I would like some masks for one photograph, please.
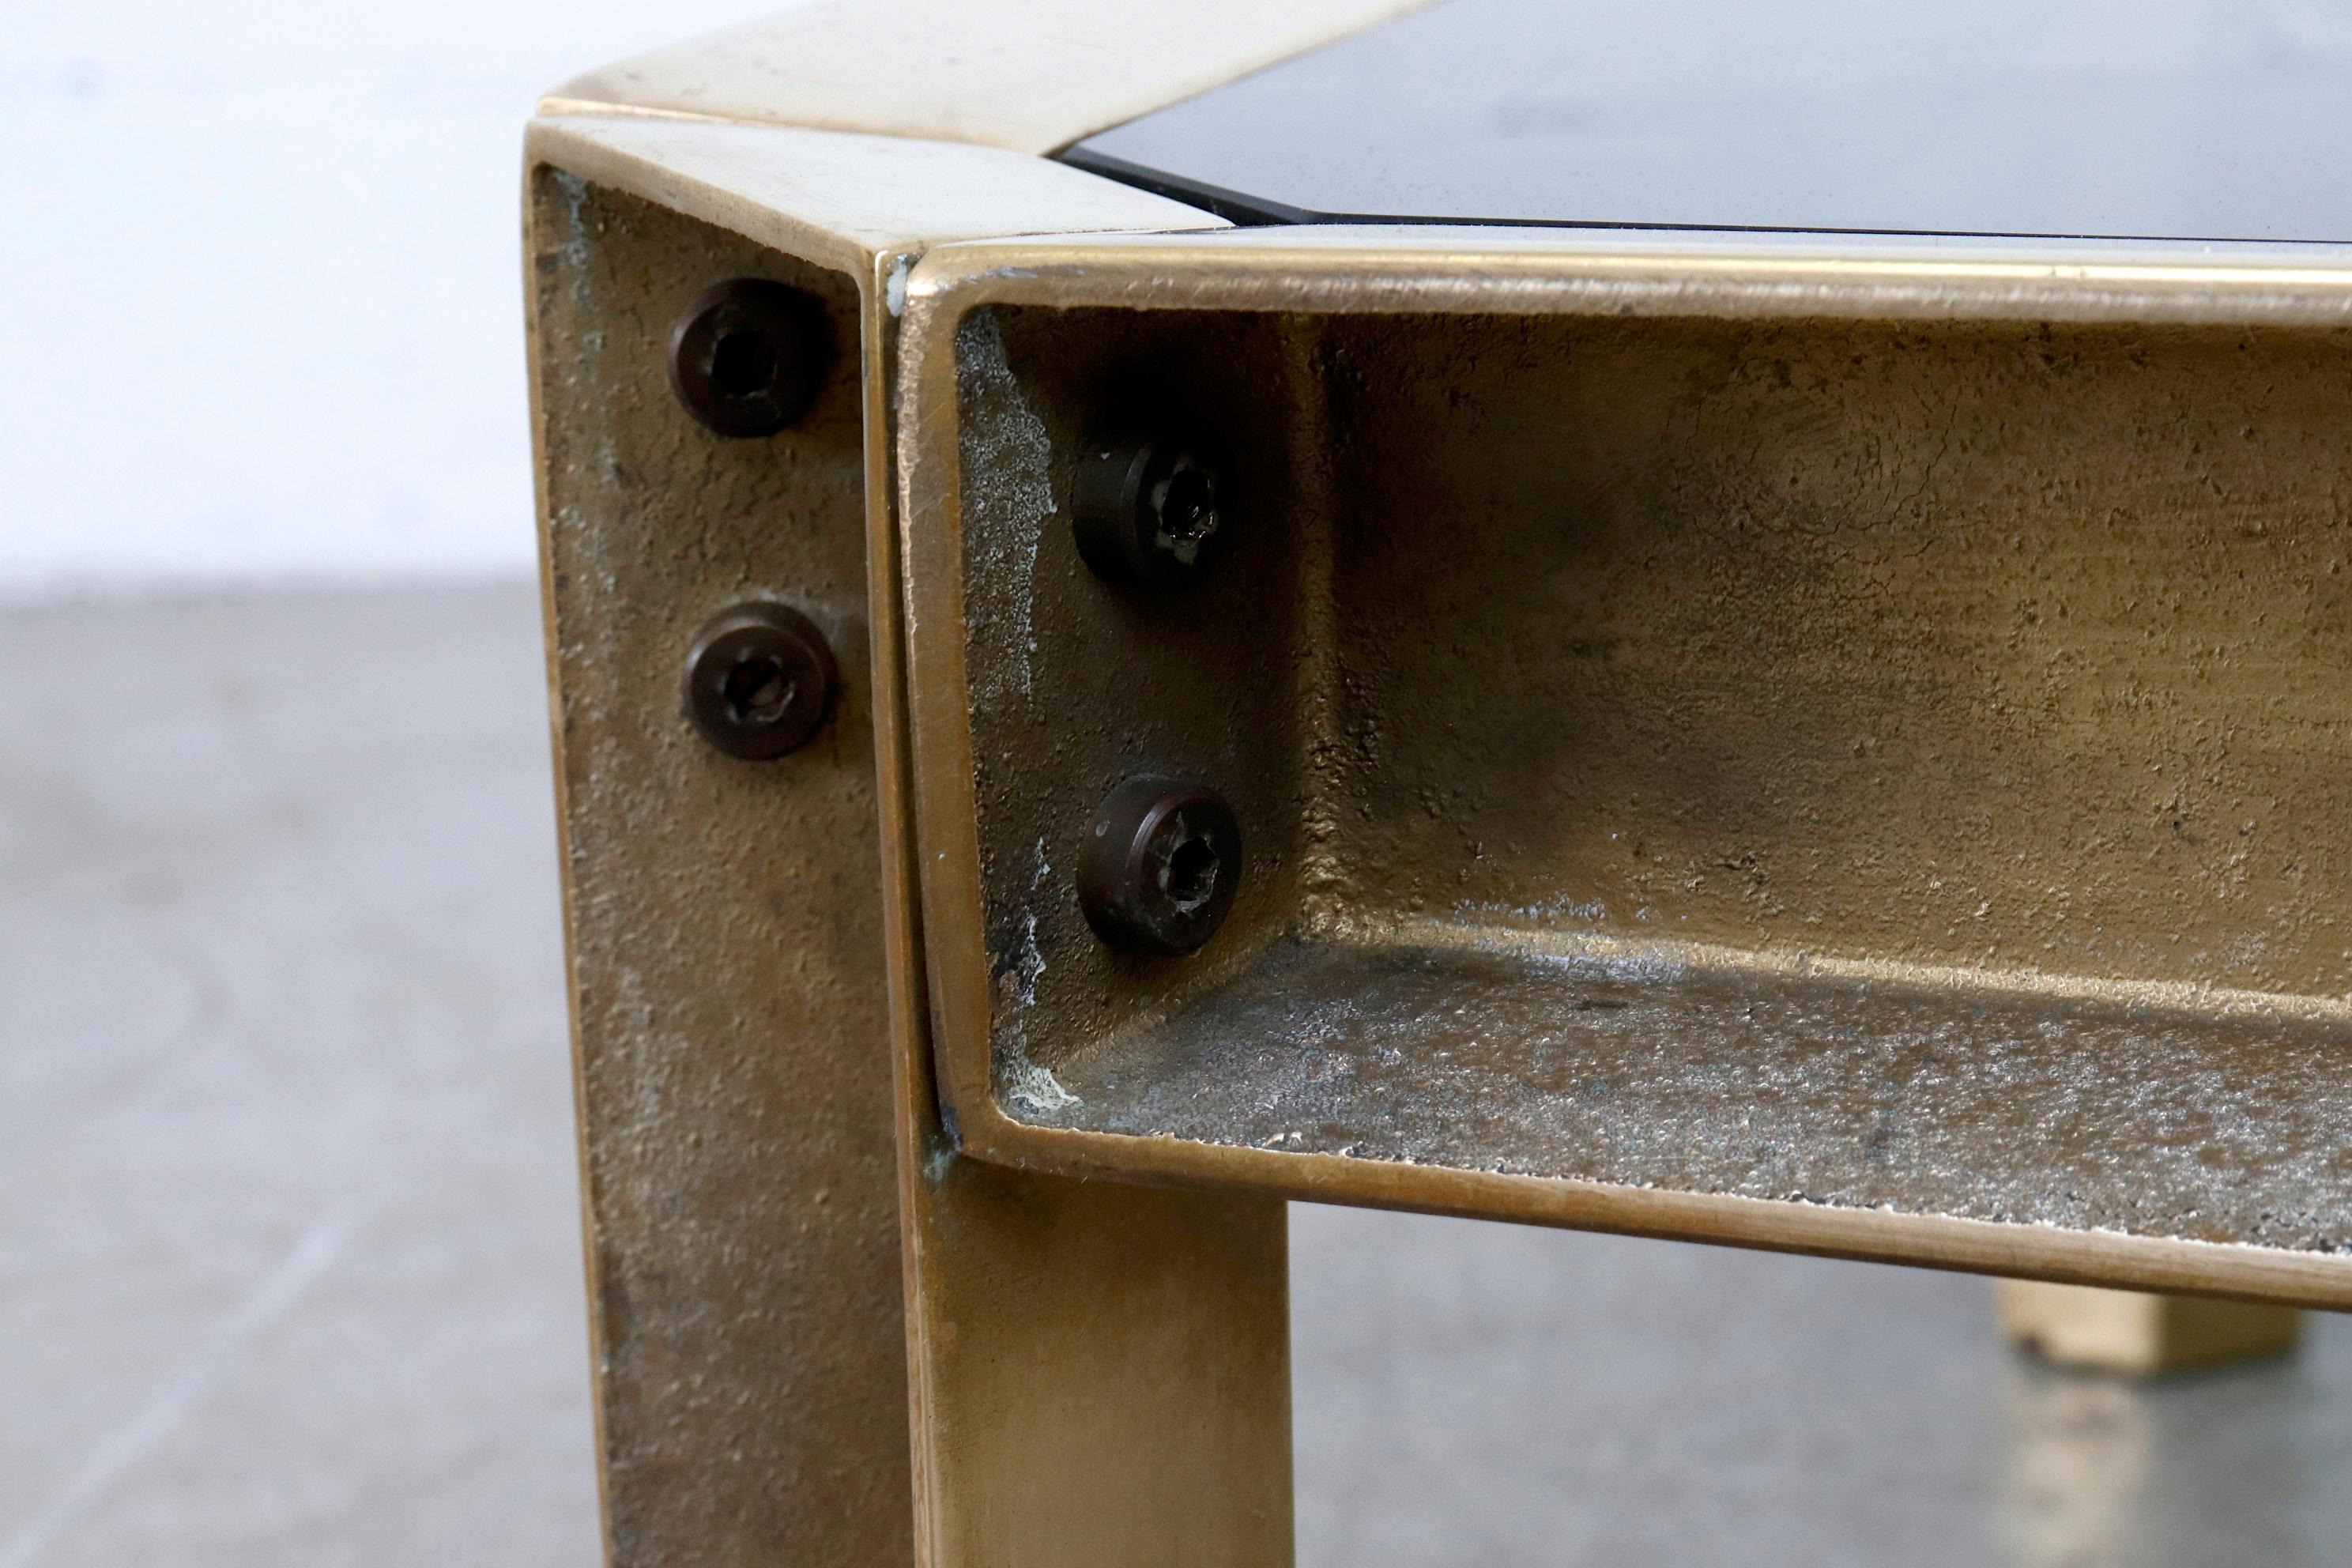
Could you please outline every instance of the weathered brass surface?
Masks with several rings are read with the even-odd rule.
[[[1989,986],[1923,986],[1662,957],[1509,951],[1505,932],[1460,947],[1287,939],[1171,1017],[1120,1031],[1055,1074],[1066,1101],[1015,1100],[1041,1124],[1423,1165],[1493,1170],[1625,1186],[2221,1241],[2325,1253],[2345,1247],[2347,1219],[2332,1196],[2352,1094],[2338,1086],[2341,1026],[2003,994]]]
[[[1229,232],[1202,214],[1027,154],[1396,8],[1360,0],[1275,15],[1081,18],[1052,1],[1023,11],[1040,38],[940,9],[856,19],[831,5],[605,72],[551,99],[528,143],[534,368],[605,1500],[614,1563],[1285,1563],[1291,1554],[1283,1194],[2254,1297],[2350,1303],[2332,1062],[2347,1042],[2342,753],[2347,274],[2328,252],[1725,241],[1521,231]],[[1233,918],[1193,959],[1112,958],[1087,931],[1070,887],[1076,826],[1115,784],[1146,768],[1203,779],[1240,812],[1250,864]],[[1197,415],[1231,450],[1234,532],[1204,582],[1159,601],[1120,597],[1079,565],[1066,529],[1074,445],[1109,409]],[[669,396],[662,334],[701,289],[748,274],[820,296],[842,352],[806,420],[767,440],[723,442]],[[712,611],[767,596],[809,612],[840,659],[839,706],[804,752],[749,764],[703,746],[677,709],[677,660]]]
[[[676,309],[717,277],[773,277],[824,299],[843,341],[857,339],[856,288],[849,279],[544,167],[534,179],[532,247],[549,579],[603,1459],[614,1561],[655,1562],[691,1542],[698,1561],[906,1560],[910,1554],[904,1360],[879,901],[870,885],[878,853],[865,589],[862,414],[855,360],[841,363],[800,427],[760,443],[729,442],[689,418],[667,385],[663,350]],[[823,626],[845,677],[832,722],[784,764],[736,762],[709,747],[680,715],[677,669],[701,620],[740,598],[782,595]]]
[[[1022,1163],[2075,1278],[2335,1302],[2351,1301],[2351,1093],[2334,1067],[2352,1044],[2344,973],[2352,902],[2352,624],[2346,616],[2352,274],[2299,253],[2233,258],[2123,247],[2053,258],[2000,247],[1933,258],[1825,239],[1766,247],[1429,234],[1010,243],[935,253],[911,280],[903,458],[927,910],[946,1097],[968,1148]],[[1228,555],[1198,588],[1161,601],[1113,594],[1079,564],[1068,531],[1072,464],[1090,419],[1137,395],[1214,423],[1237,472]],[[1233,799],[1252,847],[1251,876],[1226,931],[1186,960],[1116,955],[1079,919],[1067,870],[1087,813],[1112,783],[1140,771],[1197,775]]]
[[[1013,1564],[1220,1562],[1279,1568],[1290,1556],[1286,1288],[1282,1205],[1249,1195],[1155,1191],[998,1170],[959,1156],[935,1116],[908,851],[889,443],[894,285],[929,237],[999,225],[1097,226],[1215,221],[1054,165],[1008,154],[780,129],[574,120],[535,126],[530,143],[530,287],[555,720],[574,996],[602,1468],[613,1563]],[[663,366],[668,323],[714,278],[772,277],[824,297],[844,353],[803,421],[758,442],[713,437],[674,399]],[[767,595],[799,605],[824,627],[843,676],[835,714],[807,748],[778,762],[740,763],[705,745],[680,710],[677,663],[712,610]]]

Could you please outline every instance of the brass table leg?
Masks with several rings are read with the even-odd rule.
[[[886,880],[907,870],[893,832],[896,706],[872,631],[867,538],[879,405],[864,280],[544,166],[532,175],[531,287],[550,644],[578,1066],[602,1475],[614,1564],[1286,1564],[1291,1548],[1285,1210],[1274,1200],[1164,1192],[986,1169],[957,1157],[939,1126],[928,1071],[917,933]],[[814,399],[784,428],[753,437],[715,433],[671,388],[667,363],[677,313],[718,279],[778,283],[818,313],[833,350]],[[688,719],[680,674],[700,630],[740,605],[786,604],[828,644],[839,683],[824,726],[791,754],[756,761],[725,752]],[[769,697],[751,663],[737,696],[753,710]]]
[[[2003,1279],[1994,1283],[2002,1331],[2011,1343],[2063,1366],[2146,1375],[2277,1355],[2291,1350],[2298,1340],[2302,1313],[2294,1308]]]

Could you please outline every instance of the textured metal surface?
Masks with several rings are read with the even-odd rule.
[[[667,333],[680,309],[717,278],[771,277],[825,302],[837,341],[857,341],[852,280],[551,169],[533,184],[532,245],[550,597],[604,1472],[614,1562],[906,1561],[911,1554],[895,1162],[892,1138],[866,618],[862,416],[855,362],[840,362],[801,425],[765,442],[730,441],[693,421],[667,384]],[[793,601],[824,628],[845,675],[832,723],[789,763],[745,763],[712,751],[678,712],[678,658],[706,617],[740,599],[769,594]]]
[[[1064,318],[1034,313],[971,318],[961,357],[963,466],[972,476],[969,615],[975,765],[987,798],[1011,805],[982,816],[980,846],[992,884],[1024,891],[990,903],[985,926],[992,986],[1003,1007],[993,1042],[1003,1092],[1042,1109],[1061,1099],[1050,1068],[1076,1036],[1160,997],[1173,975],[1264,942],[1297,903],[1303,835],[1292,806],[1302,787],[1295,625],[1272,608],[1289,604],[1305,581],[1283,531],[1256,521],[1312,512],[1279,437],[1300,424],[1296,402],[1308,394],[1278,320],[1128,318],[1117,352]],[[1169,400],[1234,450],[1234,491],[1249,499],[1224,525],[1230,545],[1205,583],[1173,595],[1139,595],[1107,585],[1084,564],[1066,520],[1096,399],[1145,363],[1160,373]],[[1213,949],[1196,959],[1127,954],[1098,941],[1079,909],[1073,879],[1099,802],[1124,780],[1150,773],[1195,779],[1223,795],[1240,818],[1252,863]],[[1067,368],[1071,397],[1046,397],[1033,374],[1047,363]],[[1234,437],[1259,432],[1246,456]]]
[[[606,1503],[614,1563],[820,1561],[933,1565],[1218,1563],[1282,1568],[1291,1552],[1285,1208],[1255,1195],[1145,1189],[1002,1170],[960,1156],[937,1119],[908,840],[891,442],[896,313],[912,256],[940,233],[1210,223],[1197,214],[1033,158],[907,141],[713,124],[570,121],[535,124],[537,393],[580,1062]],[[840,365],[806,421],[770,443],[717,442],[655,386],[655,327],[708,279],[749,269],[821,292],[856,362]],[[752,766],[712,755],[691,737],[663,668],[713,605],[780,592],[806,605],[838,649],[845,690],[837,720],[790,763]]]
[[[2352,1037],[2343,979],[2352,870],[2352,634],[2339,586],[2352,529],[2340,425],[2352,388],[2343,274],[2164,263],[1596,251],[1515,241],[1483,256],[1463,234],[1391,248],[1352,240],[979,247],[914,290],[910,385],[935,386],[951,343],[959,420],[909,444],[912,585],[928,879],[935,926],[976,897],[985,952],[934,945],[949,1093],[967,1141],[993,1157],[1276,1190],[2151,1284],[2335,1297],[2347,1182],[2326,1067]],[[1221,417],[1242,479],[1234,569],[1166,605],[1114,597],[1077,563],[1066,530],[1076,431],[1137,363]],[[1217,944],[1190,960],[1118,961],[1090,941],[1058,849],[1108,778],[1149,768],[1187,772],[1224,791],[1271,863]],[[1528,950],[1659,975],[1620,1008],[1590,1009]]]
[[[2352,1121],[2343,1026],[2235,1017],[1854,978],[1827,979],[1661,960],[1282,942],[1243,973],[1165,1020],[1129,1029],[1060,1070],[1067,1101],[1041,1121],[1107,1131],[1711,1194],[2338,1252],[2352,1249],[2352,1155],[2339,1134]]]
[[[1065,156],[1206,204],[1238,221],[1298,221],[1329,214],[1465,220],[1923,232],[2352,240],[2352,195],[2335,129],[2352,82],[2352,24],[2341,12],[2285,0],[2144,0],[2125,9],[2077,0],[1981,0],[1909,7],[1856,0],[1664,0],[1642,5],[1566,5],[1556,0],[1449,0],[1090,136]]]
[[[2352,398],[2352,338],[2339,331],[2145,327],[1528,322],[1343,322],[1332,331],[1333,420],[1355,456],[1334,578],[1347,748],[1326,778],[1341,805],[1340,909],[1404,918],[2334,998],[2343,996],[2352,881],[2352,599],[2342,574],[2352,543],[2341,419]]]

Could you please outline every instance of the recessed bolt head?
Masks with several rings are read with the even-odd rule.
[[[1160,592],[1192,582],[1222,546],[1232,510],[1232,486],[1225,466],[1196,437],[1165,432],[1144,437],[1110,437],[1092,443],[1080,463],[1073,500],[1074,531],[1080,555],[1100,577],[1130,587]]]
[[[669,374],[676,395],[698,421],[722,437],[752,437],[772,435],[796,422],[813,403],[831,356],[824,307],[803,291],[765,279],[740,279],[714,285],[690,303],[673,324],[669,347]]]
[[[1179,954],[1193,952],[1211,939],[1231,910],[1240,882],[1244,857],[1239,822],[1223,797],[1202,784],[1177,778],[1147,775],[1124,782],[1105,797],[1089,824],[1077,858],[1076,879],[1081,907],[1096,933],[1111,945],[1145,953]]]
[[[695,638],[686,663],[683,695],[686,714],[705,739],[725,754],[761,762],[782,756],[804,746],[827,719],[837,683],[836,667],[824,634],[807,616],[786,605],[757,602],[732,607],[707,622]]]

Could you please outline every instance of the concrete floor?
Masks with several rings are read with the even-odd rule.
[[[558,925],[534,594],[523,585],[13,612],[0,618],[0,1568],[86,1564],[279,1568],[421,1563],[584,1568],[597,1558]],[[1603,1238],[1302,1207],[1294,1218],[1300,1559],[1309,1568],[1351,1564],[2266,1564],[2340,1563],[2352,1547],[2352,1323],[2319,1319],[2296,1359],[2144,1389],[2022,1365],[1999,1346],[1981,1281]]]

